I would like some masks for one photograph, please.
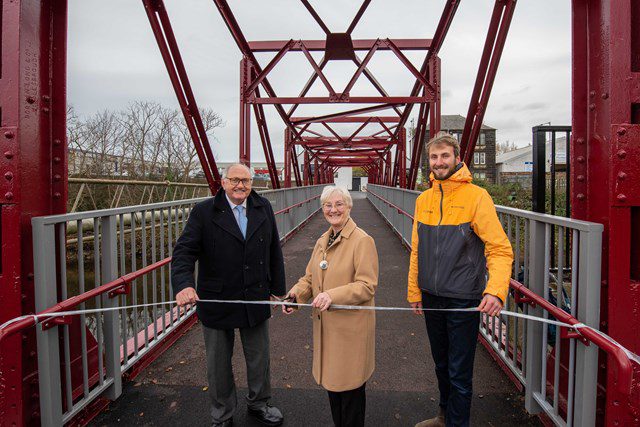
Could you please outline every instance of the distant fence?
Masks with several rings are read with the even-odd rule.
[[[517,173],[503,172],[498,174],[497,184],[510,184],[515,183],[520,184],[521,187],[527,189],[531,189],[532,185],[532,173]],[[566,191],[566,172],[556,172],[556,190],[561,192]],[[552,178],[550,173],[546,173],[546,189],[550,190]]]

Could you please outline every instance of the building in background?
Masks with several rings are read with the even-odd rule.
[[[496,169],[497,183],[502,184],[518,182],[524,187],[530,188],[532,180],[533,160],[533,147],[531,145],[496,155]],[[564,187],[566,183],[566,137],[561,137],[556,139],[555,167],[557,186]],[[545,147],[545,170],[548,175],[551,171],[551,142],[547,141]]]

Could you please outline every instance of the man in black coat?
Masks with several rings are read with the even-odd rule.
[[[199,203],[192,209],[186,226],[173,251],[171,268],[172,286],[179,306],[194,304],[198,300],[268,300],[274,296],[283,296],[286,292],[283,258],[274,213],[270,203],[251,189],[251,171],[244,165],[236,164],[229,167],[223,182],[223,187],[214,197]],[[211,413],[214,426],[231,426],[237,405],[236,392],[231,363],[235,332],[239,328],[246,361],[249,393],[246,398],[249,413],[264,424],[274,426],[279,425],[284,421],[281,412],[267,402],[270,398],[269,345],[268,323],[271,313],[270,305],[218,303],[197,303],[197,314],[202,322],[207,358],[207,372],[211,402]],[[195,286],[194,269],[197,260],[198,264],[197,291]]]

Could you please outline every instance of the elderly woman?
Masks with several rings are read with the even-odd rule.
[[[288,293],[288,299],[303,303],[313,301],[313,375],[317,383],[328,391],[333,420],[336,426],[363,426],[365,415],[365,384],[373,373],[375,362],[375,312],[371,310],[329,310],[332,304],[374,306],[374,295],[378,280],[378,258],[374,240],[354,223],[350,213],[353,204],[349,191],[335,186],[326,186],[321,195],[322,212],[330,227],[317,241],[307,266],[305,274]],[[283,306],[283,312],[289,314],[294,311],[291,307]]]

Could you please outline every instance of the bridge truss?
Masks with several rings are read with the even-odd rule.
[[[447,0],[431,39],[397,39],[353,40],[352,33],[365,14],[371,0],[364,1],[346,30],[331,31],[308,0],[300,0],[325,34],[325,40],[248,41],[226,0],[213,0],[243,56],[241,63],[239,160],[251,164],[251,120],[255,120],[274,188],[331,182],[336,168],[347,166],[364,167],[370,182],[415,189],[424,141],[440,129],[440,52],[461,1]],[[640,153],[640,8],[634,0],[573,0],[573,71],[571,165],[573,217],[605,224],[601,308],[601,328],[632,350],[640,353],[640,337],[631,326],[640,324],[640,173],[635,165]],[[66,212],[67,195],[66,112],[66,66],[67,0],[16,0],[0,3],[0,136],[2,171],[0,182],[1,225],[0,322],[34,311],[32,217]],[[220,187],[220,178],[167,10],[162,0],[141,0],[212,192]],[[27,425],[39,419],[35,334],[27,333],[10,338],[0,351],[0,416],[6,424]],[[461,141],[463,159],[470,164],[517,0],[495,0]],[[620,395],[603,356],[601,408],[603,421],[608,425],[628,425],[640,419],[637,386],[632,397]],[[277,95],[268,77],[284,56],[294,54],[304,55],[314,72],[295,98]],[[392,51],[399,69],[408,70],[416,80],[410,93],[390,95],[367,67],[377,51]],[[282,181],[277,170],[264,106],[272,106],[285,125],[285,175]],[[330,61],[350,61],[357,69],[345,87],[338,87],[323,71]],[[300,105],[335,105],[335,113],[300,116],[294,115]],[[355,94],[353,90],[359,79],[366,79],[376,89],[377,96]],[[404,54],[410,50],[426,53],[419,69]],[[418,111],[415,132],[409,136],[405,130],[412,111]],[[307,95],[316,80],[327,90],[324,96]],[[346,133],[339,131],[339,124],[356,124],[357,130]],[[267,65],[261,65],[256,54],[273,54]],[[311,52],[322,52],[322,60],[316,60]],[[72,348],[72,359],[81,349]]]

